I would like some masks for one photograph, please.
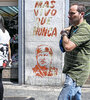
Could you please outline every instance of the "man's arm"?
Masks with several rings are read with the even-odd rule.
[[[12,62],[11,55],[11,50],[10,46],[10,42],[9,40],[8,51],[9,54],[8,57],[9,62]]]
[[[71,41],[70,40],[67,36],[69,34],[71,27],[71,26],[67,28],[66,28],[59,33],[63,36],[63,46],[66,52],[67,51],[72,51],[75,47],[76,49],[76,44]]]
[[[71,42],[65,34],[63,37],[63,46],[66,52],[67,51],[72,51],[75,47],[76,49],[76,43],[75,45],[72,41]]]

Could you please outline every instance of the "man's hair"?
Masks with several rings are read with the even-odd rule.
[[[3,32],[4,33],[5,33],[4,22],[4,20],[2,16],[0,14],[0,28]]]
[[[80,4],[76,3],[77,4],[73,4],[70,6],[77,5],[77,10],[79,13],[84,12],[86,12],[86,8],[85,8],[84,4]]]
[[[40,53],[46,52],[50,52],[49,53],[52,57],[53,53],[52,48],[47,45],[39,45],[36,50],[36,55]]]

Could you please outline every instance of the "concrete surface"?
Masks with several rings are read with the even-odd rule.
[[[32,86],[26,85],[12,84],[5,84],[4,82],[4,100],[57,100],[59,94],[62,88],[63,87],[58,87],[52,86],[54,87],[48,86]],[[82,100],[90,100],[90,85],[85,85],[82,89]]]

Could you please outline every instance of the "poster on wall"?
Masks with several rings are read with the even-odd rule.
[[[61,51],[60,53],[59,45],[60,35],[60,31],[63,27],[64,19],[64,1],[60,0],[31,0],[26,2],[25,3],[25,12],[26,10],[25,17],[25,82],[29,84],[38,85],[51,85],[60,84],[60,83],[62,80],[62,56],[63,58]]]

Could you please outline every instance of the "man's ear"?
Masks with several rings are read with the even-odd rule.
[[[85,12],[81,12],[80,15],[81,16],[83,17],[85,14]]]

